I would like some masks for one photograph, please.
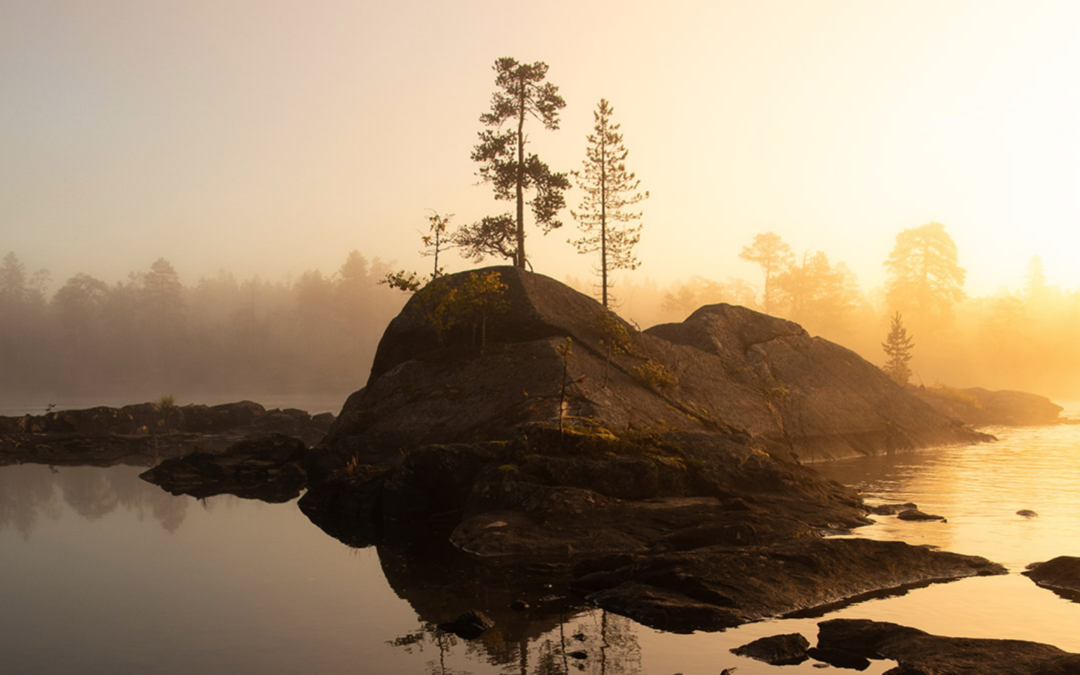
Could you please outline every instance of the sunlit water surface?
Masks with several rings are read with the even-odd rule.
[[[739,675],[822,672],[811,664],[776,668],[730,654],[728,650],[762,636],[799,631],[815,643],[817,619],[775,620],[720,633],[664,634],[594,609],[578,607],[502,634],[496,629],[476,643],[450,639],[430,630],[430,623],[469,608],[438,605],[439,581],[390,584],[376,548],[351,549],[314,527],[293,503],[274,505],[224,496],[202,500],[172,496],[138,479],[139,467],[88,468],[26,465],[0,469],[0,671],[13,674],[238,673],[617,673],[709,675],[737,665]],[[925,511],[948,517],[948,523],[906,523],[886,516],[856,536],[904,540],[987,557],[1009,567],[1008,576],[971,579],[913,590],[904,595],[858,603],[827,615],[893,621],[943,635],[1036,640],[1080,653],[1080,605],[1038,587],[1018,573],[1028,564],[1061,555],[1080,556],[1080,425],[996,430],[998,443],[816,465],[826,475],[860,488],[871,502],[914,501]],[[477,591],[471,605],[481,609],[498,601]],[[892,662],[876,662],[867,673],[882,673]],[[580,648],[589,655],[581,661],[563,655]],[[1032,520],[1015,515],[1022,508],[1038,512]],[[397,560],[395,578],[410,564]]]

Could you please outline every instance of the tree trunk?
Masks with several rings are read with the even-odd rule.
[[[524,178],[524,143],[523,128],[525,119],[526,105],[525,97],[526,89],[525,81],[519,83],[520,88],[519,101],[519,113],[517,139],[518,149],[516,191],[516,230],[517,248],[514,265],[524,271],[526,258],[525,253],[524,214],[523,184]]]

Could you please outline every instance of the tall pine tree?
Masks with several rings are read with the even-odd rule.
[[[587,137],[588,145],[582,171],[574,173],[579,187],[585,192],[578,212],[572,212],[583,234],[580,239],[571,241],[581,253],[600,253],[600,261],[597,272],[601,280],[601,297],[604,308],[609,306],[610,272],[620,269],[634,269],[640,264],[632,250],[640,239],[641,223],[635,224],[641,217],[641,212],[626,210],[649,197],[649,192],[638,192],[640,182],[633,172],[627,171],[625,163],[628,151],[625,147],[619,124],[611,122],[613,111],[606,99],[601,99],[594,114],[594,132]]]
[[[497,226],[499,231],[493,233],[482,228],[473,227],[472,235],[483,235],[476,241],[470,239],[470,228],[464,228],[457,238],[459,245],[475,254],[502,252],[510,254],[516,267],[524,269],[526,263],[524,217],[524,205],[528,203],[532,208],[535,221],[546,233],[563,225],[556,217],[565,204],[564,191],[571,187],[565,174],[554,172],[534,154],[525,152],[526,139],[525,120],[531,117],[540,121],[546,129],[555,130],[559,128],[559,112],[565,105],[556,85],[544,81],[549,67],[544,63],[522,64],[509,57],[502,57],[495,64],[497,90],[492,96],[490,112],[481,115],[480,120],[487,128],[479,132],[480,142],[473,148],[472,159],[481,164],[479,174],[484,181],[491,183],[497,200],[515,201],[516,209],[513,219],[509,214],[487,218],[483,222],[486,227]],[[533,198],[526,203],[525,194],[529,189],[535,192]]]

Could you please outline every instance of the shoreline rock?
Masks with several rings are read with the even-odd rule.
[[[1006,574],[1008,570],[983,558],[932,550],[903,543],[856,539],[803,539],[759,547],[711,547],[687,552],[665,553],[613,565],[603,570],[580,569],[572,586],[600,607],[624,615],[653,628],[676,632],[721,630],[746,623],[843,605],[868,595],[933,582],[948,581],[964,577]]]
[[[302,440],[282,434],[272,434],[268,436],[247,439],[234,444],[222,453],[194,452],[180,457],[167,459],[139,476],[142,480],[155,484],[174,495],[189,495],[200,499],[220,494],[231,494],[241,497],[275,503],[287,502],[298,497],[306,482],[306,475],[300,464],[308,448]]]
[[[1060,556],[1045,562],[1032,563],[1021,573],[1029,578],[1041,587],[1047,588],[1073,601],[1080,601],[1080,558],[1069,556]]]
[[[311,445],[321,440],[332,424],[334,416],[328,413],[312,416],[298,409],[267,409],[251,400],[219,405],[162,406],[154,403],[138,404],[114,408],[104,406],[80,410],[57,411],[38,416],[0,417],[0,465],[18,463],[73,464],[106,466],[121,463],[150,465],[166,458],[197,452],[217,453],[244,439],[278,433],[294,436]]]
[[[962,389],[941,388],[911,388],[912,393],[938,411],[963,423],[974,427],[993,426],[1039,426],[1059,424],[1065,422],[1059,415],[1064,409],[1046,397],[1026,392],[1007,390],[993,391],[978,387]]]
[[[859,619],[834,619],[819,623],[818,648],[858,659],[890,659],[898,662],[898,666],[888,671],[888,675],[915,675],[925,673],[948,675],[967,673],[992,673],[996,675],[1068,675],[1080,672],[1080,654],[1072,654],[1050,645],[1025,641],[943,637],[932,635],[917,629],[896,624]]]

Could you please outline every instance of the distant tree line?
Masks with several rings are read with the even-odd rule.
[[[14,252],[0,261],[0,377],[7,397],[18,391],[69,394],[189,392],[193,394],[339,392],[346,393],[364,385],[377,344],[388,321],[399,311],[404,299],[376,282],[388,272],[385,264],[352,251],[333,275],[310,269],[291,281],[240,280],[225,270],[186,286],[172,264],[164,258],[112,285],[80,272],[64,282],[50,298],[47,293],[48,275],[44,271],[30,274]]]
[[[643,326],[682,320],[703,305],[723,302],[742,305],[801,323],[809,331],[852,349],[901,380],[918,385],[978,386],[1023,389],[1056,396],[1080,396],[1080,302],[1080,289],[1066,290],[1048,284],[1040,257],[1033,255],[1023,278],[1016,279],[1012,289],[1004,288],[991,296],[971,297],[964,290],[966,275],[955,243],[941,223],[931,223],[899,232],[889,257],[883,261],[887,275],[883,288],[864,290],[848,267],[817,250],[797,254],[774,232],[758,234],[739,256],[762,267],[758,283],[730,277],[725,280],[696,276],[663,287],[654,282],[625,280],[621,285],[619,312]],[[588,284],[568,280],[584,292]],[[901,315],[903,334],[893,323]]]

